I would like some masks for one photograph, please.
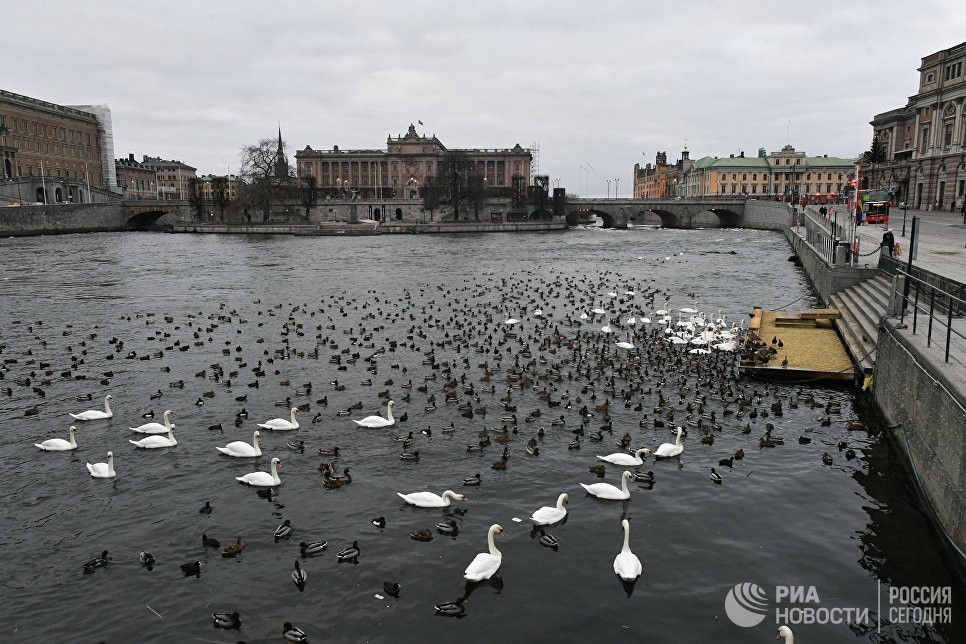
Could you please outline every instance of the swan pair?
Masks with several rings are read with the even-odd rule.
[[[75,414],[68,414],[76,420],[85,421],[113,418],[113,414],[110,405],[112,399],[112,395],[107,395],[104,400],[105,410],[88,410]]]
[[[146,449],[156,449],[160,448],[173,447],[177,445],[177,441],[174,436],[175,425],[170,425],[167,430],[167,436],[157,435],[151,435],[137,441],[133,440],[129,440],[129,442],[139,448]]]
[[[392,415],[392,409],[394,405],[394,401],[390,400],[387,403],[387,413],[385,418],[377,415],[368,416],[360,420],[353,419],[353,422],[362,427],[375,428],[389,427],[395,424],[395,421]]]
[[[138,433],[149,434],[162,434],[167,433],[169,428],[174,426],[170,421],[171,414],[173,414],[173,410],[166,410],[163,415],[163,423],[151,422],[143,424],[137,427],[129,427],[130,430]]]

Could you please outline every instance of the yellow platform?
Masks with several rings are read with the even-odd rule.
[[[776,311],[765,311],[755,306],[749,327],[748,342],[760,339],[778,351],[766,365],[742,360],[741,370],[749,375],[770,379],[809,380],[851,380],[853,376],[853,365],[832,323],[840,315],[836,309],[813,309],[796,312]],[[782,367],[782,362],[787,359],[787,365]],[[775,339],[780,340],[782,345],[778,345]]]

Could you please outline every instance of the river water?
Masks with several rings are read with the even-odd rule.
[[[627,327],[628,316],[690,307],[740,323],[752,306],[800,308],[817,304],[779,234],[744,230],[575,230],[564,233],[320,238],[165,235],[142,233],[0,239],[0,389],[0,446],[4,484],[0,538],[0,641],[221,642],[281,641],[281,624],[292,621],[314,641],[550,641],[772,642],[778,623],[790,622],[799,642],[966,642],[963,583],[913,495],[900,461],[884,438],[848,429],[848,421],[872,423],[847,390],[802,383],[779,385],[733,379],[719,357],[715,374],[650,338],[649,326]],[[607,466],[604,480],[587,471],[627,431],[635,448],[674,442],[668,428],[654,427],[659,388],[681,424],[701,393],[722,426],[708,446],[692,428],[680,457],[639,467],[654,474],[654,485],[632,483],[628,502],[602,501],[586,495],[577,483],[617,482],[623,467]],[[950,586],[951,603],[933,603],[952,623],[908,624],[890,601],[890,588]],[[222,457],[214,447],[251,438],[257,422],[287,416],[286,397],[292,405],[310,404],[297,432],[262,432],[262,458]],[[173,409],[177,447],[141,451],[127,442],[145,412]],[[495,541],[504,556],[499,574],[488,583],[466,587],[461,572],[479,551],[493,522],[506,529]],[[468,452],[482,429],[512,425],[499,401],[509,392],[518,417],[505,472],[492,469],[504,445]],[[105,394],[113,395],[113,419],[78,423],[77,451],[41,452],[32,443],[67,436],[71,412],[98,408]],[[568,520],[550,529],[560,549],[542,547],[527,518],[568,491]],[[630,545],[644,565],[635,585],[622,584],[613,571],[625,516],[631,524]],[[281,485],[270,499],[235,481],[235,476],[268,468],[272,455],[281,458]],[[395,493],[449,489],[468,494],[446,510],[406,507]],[[734,586],[757,583],[767,609],[730,613],[724,601]],[[721,392],[750,398],[757,413],[782,399],[783,417],[724,415]],[[605,425],[605,399],[614,433],[568,450],[585,404],[593,414],[585,433]],[[358,429],[350,419],[384,412],[381,391],[394,397],[397,424],[389,429]],[[458,524],[458,536],[415,542],[409,533],[433,526],[446,515]],[[354,477],[350,485],[325,490],[318,465],[330,460]],[[239,536],[248,545],[234,560],[202,545],[202,533],[227,544]],[[84,462],[103,462],[108,449],[115,453],[116,479],[91,479]],[[477,412],[472,419],[444,398],[447,377]],[[240,632],[212,628],[214,611],[240,612]],[[435,616],[434,604],[466,597],[462,618]],[[403,461],[394,435],[411,431],[419,461]],[[579,313],[601,306],[616,334],[600,334],[603,317],[579,325]],[[613,343],[631,332],[643,358],[639,366]],[[300,560],[299,541],[327,540],[323,555]],[[861,623],[809,623],[806,608],[822,622],[855,608]],[[842,405],[828,427],[808,400]],[[361,552],[356,562],[337,563],[336,552],[356,541]],[[110,564],[84,575],[83,563],[107,549]],[[296,559],[309,574],[303,592],[289,578]],[[768,421],[784,445],[758,448]],[[287,518],[295,529],[292,537],[276,543],[273,530]],[[717,464],[741,447],[746,455],[730,469]],[[180,564],[201,561],[201,576],[184,576]],[[507,378],[515,368],[531,378],[524,388]],[[137,561],[143,549],[157,558],[151,571]],[[538,456],[523,448],[542,428]],[[340,458],[318,456],[317,448],[340,446]],[[462,479],[480,472],[483,485],[463,488]],[[385,595],[385,581],[401,584],[399,598]],[[730,617],[757,617],[757,625],[740,627]],[[711,466],[724,476],[720,486],[708,480]],[[303,455],[285,445],[301,439],[307,448]],[[837,446],[843,441],[857,454],[851,461]],[[212,380],[215,363],[226,376]]]

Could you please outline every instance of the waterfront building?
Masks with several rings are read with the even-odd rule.
[[[827,156],[809,156],[787,144],[780,151],[768,153],[761,147],[756,157],[746,157],[743,151],[738,154],[720,158],[707,156],[695,161],[691,169],[684,173],[678,187],[678,196],[692,198],[716,196],[721,197],[777,199],[796,202],[806,197],[811,201],[826,201],[842,195],[855,168],[854,160]]]
[[[655,156],[655,162],[653,166],[649,163],[642,167],[637,163],[634,167],[634,198],[640,199],[673,197],[678,196],[678,184],[681,180],[684,172],[690,170],[694,163],[689,157],[689,152],[686,147],[681,154],[681,158],[674,164],[667,164],[667,151],[658,151]]]
[[[885,160],[867,165],[860,180],[862,187],[890,189],[894,193],[896,202],[908,202],[910,207],[920,209],[945,209],[961,207],[966,191],[966,79],[966,41],[953,47],[930,54],[922,58],[918,70],[920,75],[917,93],[909,97],[905,106],[877,114],[872,118],[873,136],[883,145]]]
[[[237,199],[239,190],[243,184],[241,178],[235,175],[218,175],[208,174],[198,177],[195,184],[197,193],[199,197],[207,202],[213,201],[215,197],[215,184],[220,180],[224,181],[225,189],[225,197],[229,202]]]
[[[326,198],[348,197],[386,199],[418,199],[429,177],[435,177],[447,152],[458,152],[464,154],[476,174],[483,176],[487,191],[494,195],[509,194],[510,188],[528,186],[531,182],[532,151],[517,144],[511,148],[499,149],[449,149],[434,135],[417,134],[415,126],[411,124],[405,136],[387,137],[386,149],[364,149],[344,150],[336,146],[326,150],[316,150],[308,146],[295,154],[298,179],[313,176]]]
[[[133,153],[126,159],[117,159],[115,163],[118,185],[127,199],[155,199],[158,195],[156,180],[156,171],[135,160]]]
[[[16,183],[21,201],[89,203],[91,190],[100,190],[104,195],[117,190],[115,170],[111,113],[107,105],[64,106],[0,89],[0,176],[10,184]],[[12,189],[5,189],[4,194],[10,195]]]
[[[153,170],[156,174],[157,198],[172,200],[184,200],[189,198],[193,180],[197,178],[196,169],[179,160],[166,160],[159,157],[144,155],[142,163],[146,168]]]

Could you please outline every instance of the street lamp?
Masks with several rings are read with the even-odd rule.
[[[615,199],[618,198],[619,188],[619,183],[620,179],[615,177],[614,182],[615,180]]]
[[[607,191],[607,197],[609,200],[610,196],[610,187],[611,179],[606,179]]]

